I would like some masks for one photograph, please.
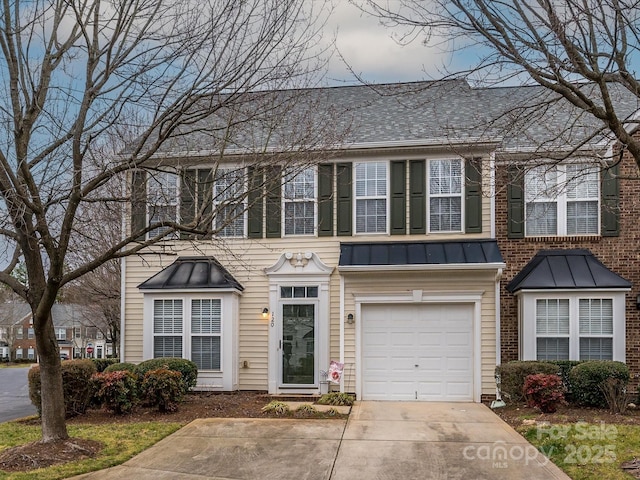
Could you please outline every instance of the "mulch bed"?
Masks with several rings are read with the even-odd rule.
[[[44,443],[40,442],[34,442],[9,449],[0,452],[0,470],[7,472],[25,471],[88,458],[94,458],[103,447],[102,443],[92,440],[77,438],[71,438],[66,440],[62,440]]]

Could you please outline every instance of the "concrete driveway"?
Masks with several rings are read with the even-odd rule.
[[[436,479],[447,480],[487,479],[568,480],[567,476],[540,454],[518,434],[483,405],[450,403],[356,402],[348,421],[322,420],[238,419],[198,419],[121,466],[75,478],[106,480],[133,478],[140,480],[174,479],[179,480],[211,479],[228,480],[351,480],[355,479],[416,480]]]

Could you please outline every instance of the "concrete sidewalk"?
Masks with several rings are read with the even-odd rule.
[[[485,406],[476,404],[387,402],[357,402],[347,422],[339,420],[241,419],[199,419],[120,466],[80,476],[75,479],[110,480],[133,478],[140,480],[188,479],[247,480],[344,480],[361,479],[446,480],[487,479],[568,480],[567,476],[535,450],[531,445]]]

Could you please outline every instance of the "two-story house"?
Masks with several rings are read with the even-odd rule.
[[[526,264],[538,251],[528,234],[543,228],[546,206],[530,206],[520,181],[533,185],[538,169],[526,168],[507,185],[502,181],[514,165],[529,159],[528,166],[553,164],[564,175],[576,165],[586,178],[572,195],[586,203],[558,209],[580,226],[563,226],[552,235],[563,248],[565,238],[601,238],[618,214],[609,209],[618,180],[604,179],[572,158],[558,162],[556,145],[544,135],[559,138],[557,125],[526,116],[539,111],[541,90],[532,87],[476,89],[461,81],[381,86],[375,89],[364,86],[317,89],[327,105],[341,105],[348,114],[334,121],[351,125],[348,137],[332,151],[320,152],[318,161],[289,173],[289,164],[258,167],[240,149],[220,157],[200,148],[166,153],[157,157],[161,172],[138,170],[132,177],[131,225],[139,227],[162,216],[177,221],[188,221],[207,198],[224,198],[221,192],[264,184],[264,191],[253,188],[242,203],[204,206],[230,218],[213,238],[196,239],[178,235],[123,261],[123,360],[137,362],[153,357],[174,356],[191,358],[199,367],[198,387],[216,390],[266,390],[273,394],[317,393],[331,359],[345,363],[340,388],[364,399],[478,401],[495,393],[494,368],[502,359],[542,357],[535,352],[552,349],[553,340],[543,339],[536,315],[521,305],[518,315],[505,285],[519,271],[521,282],[511,289],[524,301],[547,301],[547,332],[554,331],[553,318],[563,306],[529,288]],[[604,265],[585,253],[582,262],[598,274],[594,291],[570,299],[571,308],[589,309],[592,330],[609,328],[602,312],[617,310],[630,289],[632,276],[618,277],[615,265]],[[613,148],[602,138],[593,138],[588,164]],[[594,352],[608,347],[595,332],[585,347]],[[509,227],[526,233],[511,248],[505,231]],[[541,140],[553,151],[554,155],[540,156]],[[536,232],[535,237],[544,246],[549,238]],[[579,328],[583,318],[577,316],[570,329]],[[510,264],[511,255],[518,255],[518,263]],[[524,200],[516,207],[518,190]]]

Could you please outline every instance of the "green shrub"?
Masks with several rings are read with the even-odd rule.
[[[304,417],[313,416],[318,412],[314,406],[309,404],[301,404],[295,411],[295,415],[300,417]]]
[[[556,365],[561,369],[559,374],[562,379],[566,394],[570,397],[571,391],[570,375],[570,371],[576,366],[584,362],[585,361],[563,360],[556,360],[552,361],[545,361],[547,362]]]
[[[164,368],[147,371],[144,376],[141,385],[141,395],[147,405],[158,408],[159,411],[166,412],[172,412],[178,410],[178,404],[182,398],[183,390],[182,377],[180,372],[175,371]]]
[[[116,358],[103,358],[99,359],[95,358],[92,358],[91,361],[95,364],[97,372],[100,373],[104,372],[105,369],[109,366],[118,363],[119,360]]]
[[[318,400],[317,403],[322,405],[343,406],[349,406],[353,405],[354,399],[352,395],[346,393],[340,392],[333,392],[322,395]]]
[[[104,373],[116,372],[121,371],[127,371],[137,375],[136,372],[136,365],[132,363],[125,362],[123,363],[115,363],[107,367],[104,371]]]
[[[534,374],[526,377],[524,382],[523,393],[530,407],[538,407],[543,413],[552,413],[556,411],[558,406],[564,402],[564,388],[560,375]]]
[[[71,360],[62,362],[61,367],[62,371],[63,389],[66,417],[70,418],[77,415],[85,413],[91,401],[93,392],[92,387],[91,378],[96,372],[96,368],[93,362],[86,360]],[[30,369],[28,374],[29,390],[29,396],[39,415],[41,415],[41,391],[40,366],[35,366]]]
[[[501,394],[512,401],[524,401],[523,391],[525,379],[528,375],[543,374],[557,375],[561,371],[559,366],[548,362],[528,361],[513,361],[496,367],[496,374],[500,375],[501,382],[500,387]]]
[[[608,378],[613,378],[622,381],[625,387],[628,383],[630,379],[630,374],[627,365],[621,362],[613,361],[588,361],[574,367],[570,373],[570,382],[572,390],[571,399],[579,405],[586,406],[607,407],[607,402],[603,391],[603,387]]]
[[[182,376],[182,392],[186,393],[196,385],[197,381],[197,365],[193,362],[189,360],[175,357],[169,357],[165,358],[157,358],[144,361],[137,365],[135,372],[142,380],[147,372],[163,368],[173,371],[179,372]]]
[[[95,397],[102,406],[112,413],[121,414],[130,413],[135,405],[137,398],[137,377],[132,373],[128,371],[115,371],[111,372],[96,373],[92,378],[92,382],[94,385]]]
[[[285,403],[277,400],[273,400],[262,408],[262,412],[269,413],[273,413],[277,415],[282,416],[288,414],[290,410],[289,406]]]

